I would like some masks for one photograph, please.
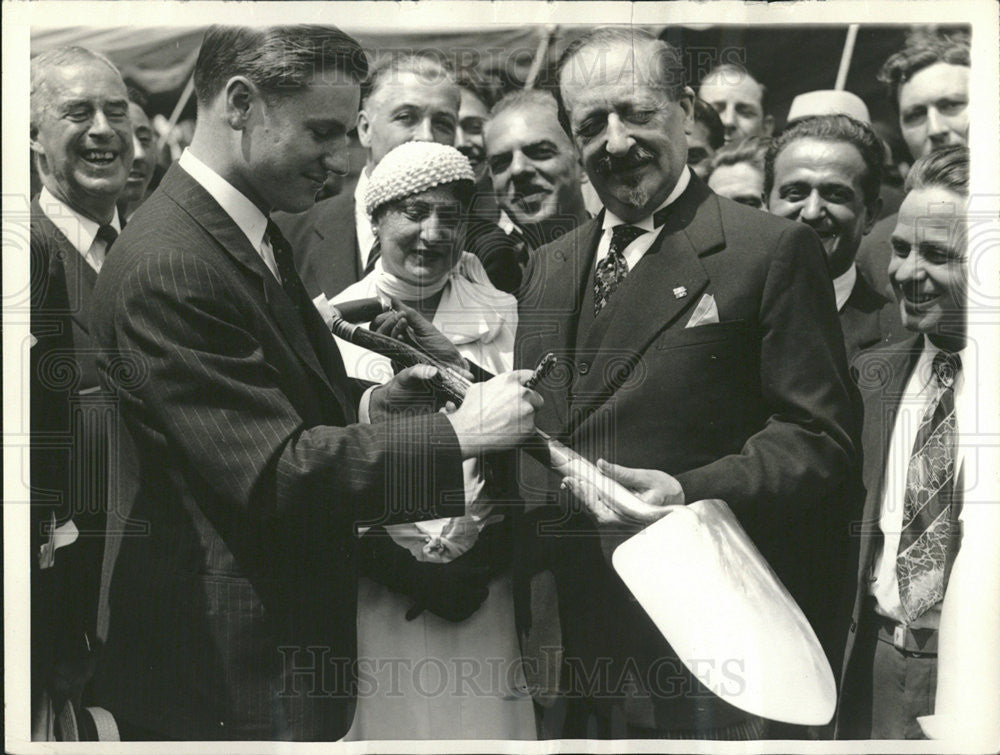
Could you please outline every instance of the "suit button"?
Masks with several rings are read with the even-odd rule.
[[[585,361],[581,361],[578,366],[578,370],[581,375],[585,375],[589,373],[590,368],[590,364]]]

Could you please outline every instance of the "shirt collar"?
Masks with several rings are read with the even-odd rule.
[[[499,212],[499,217],[497,221],[498,226],[508,236],[516,230],[519,230],[511,219],[502,208]]]
[[[207,165],[191,153],[190,149],[185,148],[179,160],[179,165],[213,197],[244,234],[255,249],[261,249],[267,226],[268,219],[253,202]]]
[[[681,175],[673,189],[663,202],[645,217],[638,221],[628,223],[606,208],[602,227],[604,231],[619,225],[628,224],[650,231],[655,230],[654,215],[660,210],[676,201],[686,189],[690,181],[690,169],[685,165]]]
[[[80,254],[86,256],[96,237],[100,224],[74,210],[43,186],[38,198],[39,204],[44,214],[69,241]],[[117,232],[121,230],[117,209],[116,208],[110,224]]]
[[[852,264],[847,271],[833,280],[833,284],[836,302],[837,312],[841,311],[850,297],[858,277],[856,266]]]

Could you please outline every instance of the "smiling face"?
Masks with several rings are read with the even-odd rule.
[[[503,210],[522,228],[559,217],[574,216],[584,207],[580,186],[580,165],[572,144],[559,124],[554,101],[552,107],[530,102],[501,111],[489,122],[486,129],[486,144],[494,191]]]
[[[718,195],[758,209],[764,209],[764,175],[762,170],[747,162],[741,162],[733,165],[721,165],[712,172],[708,181],[708,186]]]
[[[425,76],[412,71],[401,70],[387,74],[387,78],[368,97],[358,118],[358,134],[360,143],[370,151],[369,165],[373,167],[396,146],[409,141],[430,141],[450,145],[455,143],[460,97],[459,87],[442,73]]]
[[[768,201],[769,211],[773,214],[801,222],[813,228],[820,237],[828,259],[831,276],[837,277],[847,271],[853,262],[862,238],[874,224],[881,204],[877,201],[867,206],[861,184],[867,173],[867,166],[857,148],[846,142],[802,138],[791,142],[777,156],[774,163],[774,182]]]
[[[712,106],[718,113],[725,129],[725,144],[739,142],[749,137],[770,136],[770,120],[765,117],[762,104],[763,92],[760,85],[747,73],[734,70],[723,70],[712,73],[704,80],[699,89],[698,96]]]
[[[968,267],[966,230],[964,220],[966,200],[958,194],[941,187],[932,186],[911,191],[905,198],[899,211],[897,224],[891,237],[892,251],[888,271],[900,308],[903,324],[910,330],[926,334],[942,348],[957,350],[964,346]]]
[[[582,48],[566,65],[560,77],[560,90],[569,119],[574,142],[592,184],[604,205],[624,221],[631,222],[646,217],[664,201],[677,182],[685,165],[687,153],[685,126],[692,113],[692,93],[686,89],[678,102],[672,101],[662,86],[656,65],[658,48],[651,41],[633,45],[613,43],[608,48],[596,45]]]
[[[356,123],[360,86],[335,72],[327,73],[320,71],[307,86],[287,94],[260,96],[258,89],[247,111],[240,150],[245,159],[241,185],[236,186],[267,214],[274,209],[290,212],[300,212],[310,208],[330,173],[346,174],[349,168],[347,131]]]
[[[132,163],[133,147],[126,88],[119,74],[103,62],[96,60],[80,60],[47,71],[43,90],[36,95],[45,98],[44,106],[31,108],[36,116],[31,126],[31,148],[36,157],[40,179],[49,191],[73,209],[100,222],[108,221],[113,213],[115,201],[123,190]]]
[[[152,177],[156,161],[153,131],[145,111],[136,103],[130,102],[128,106],[129,116],[132,124],[133,140],[133,160],[122,197],[132,209],[141,202]]]
[[[486,172],[486,157],[484,141],[484,127],[488,114],[488,109],[483,101],[473,92],[467,89],[463,88],[461,92],[457,126],[454,145],[469,161],[475,173],[477,181],[483,178]]]
[[[967,143],[969,124],[967,111],[970,67],[939,62],[917,71],[899,90],[900,129],[913,157],[918,158],[936,149],[949,145]]]
[[[461,213],[457,193],[453,187],[444,186],[406,197],[377,210],[373,228],[381,245],[381,260],[386,271],[407,282],[419,286],[432,287],[449,274],[457,262],[461,251],[456,243],[456,233]]]

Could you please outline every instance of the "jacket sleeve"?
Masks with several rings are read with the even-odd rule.
[[[441,414],[412,415],[378,425],[310,426],[292,405],[284,388],[281,366],[269,363],[253,327],[253,314],[231,278],[194,254],[167,251],[143,257],[123,276],[112,311],[115,351],[102,350],[102,373],[125,400],[126,411],[135,411],[140,422],[162,433],[166,445],[181,456],[184,469],[197,478],[189,483],[211,490],[215,499],[261,520],[304,515],[321,526],[337,520],[379,522],[456,515],[463,511],[462,497],[448,494],[463,490],[459,444],[448,420]],[[130,366],[125,375],[116,360],[125,360]]]

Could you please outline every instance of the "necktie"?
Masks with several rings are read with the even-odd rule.
[[[374,271],[376,262],[377,262],[381,255],[381,249],[379,240],[377,238],[369,253],[367,262],[363,272],[363,278]]]
[[[934,357],[935,394],[925,413],[918,428],[908,467],[904,497],[903,524],[896,562],[896,570],[902,607],[909,621],[913,621],[943,598],[947,580],[947,572],[957,547],[957,518],[951,506],[955,488],[955,452],[956,428],[954,382],[961,367],[959,355],[940,352]]]
[[[269,218],[266,231],[267,238],[272,248],[281,284],[284,289],[296,307],[300,307],[300,300],[299,291],[302,287],[301,281],[295,271],[294,260],[291,247],[276,224]],[[308,299],[303,289],[302,294]]]
[[[627,275],[628,267],[623,254],[624,249],[646,231],[635,226],[622,224],[612,228],[612,236],[607,256],[598,263],[595,270],[594,299],[595,316],[599,313]]]
[[[96,236],[96,238],[105,242],[105,254],[107,252],[118,237],[118,232],[111,224],[101,224],[98,229]]]

